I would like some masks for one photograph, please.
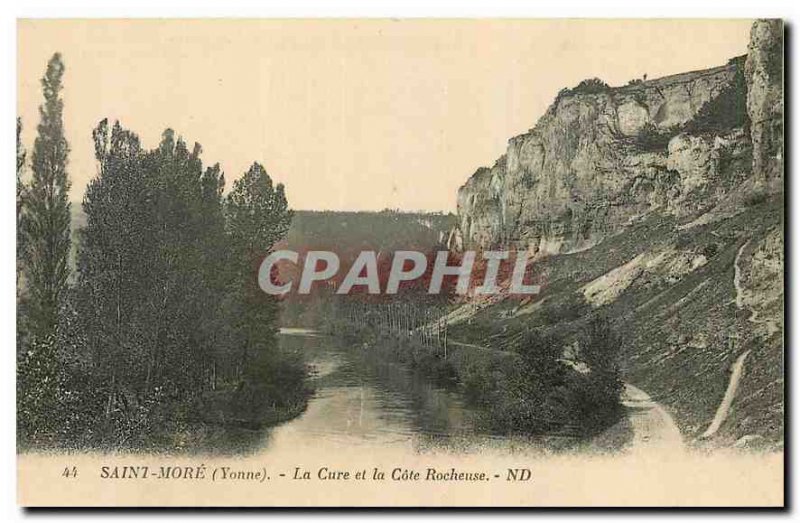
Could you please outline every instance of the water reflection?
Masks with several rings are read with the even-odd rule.
[[[281,336],[284,350],[302,350],[314,373],[316,393],[309,403],[307,411],[298,418],[272,430],[267,445],[268,450],[280,449],[283,445],[318,447],[322,444],[333,446],[377,445],[382,447],[396,445],[415,448],[426,447],[445,440],[474,434],[473,413],[467,409],[458,393],[432,384],[429,380],[401,364],[391,361],[366,347],[353,347],[333,337]]]
[[[490,451],[506,453],[542,454],[573,447],[576,440],[553,437],[541,438],[494,436],[478,429],[477,413],[467,406],[457,388],[434,384],[428,377],[367,346],[358,346],[335,337],[295,329],[281,331],[281,351],[300,352],[311,368],[315,391],[304,413],[298,417],[272,429],[221,434],[212,447],[215,453],[246,455],[251,454],[281,455],[322,449],[330,452],[378,449],[383,451],[394,449],[401,453],[438,452],[473,453]]]

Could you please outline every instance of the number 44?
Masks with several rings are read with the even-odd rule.
[[[73,466],[72,467],[66,466],[68,467],[65,467],[61,475],[66,478],[73,478],[77,477],[77,468]]]

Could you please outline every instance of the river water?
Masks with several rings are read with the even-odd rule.
[[[455,444],[469,439],[474,432],[475,413],[469,410],[457,392],[433,384],[419,373],[415,373],[406,366],[374,352],[367,346],[354,346],[340,339],[302,331],[284,330],[281,336],[282,350],[301,351],[311,368],[315,393],[303,415],[272,430],[268,437],[267,450],[280,450],[284,445],[320,447],[385,447],[400,446],[418,449]]]
[[[570,451],[614,451],[620,444],[619,437],[597,438],[587,442],[559,436],[534,437],[495,435],[480,427],[480,413],[468,406],[457,386],[434,382],[423,373],[370,346],[307,330],[283,328],[279,337],[281,351],[300,353],[310,369],[314,392],[304,412],[298,417],[266,430],[256,431],[228,428],[199,446],[211,454],[277,456],[303,454],[377,452],[404,455],[425,453],[542,455]]]
[[[296,418],[269,430],[255,450],[259,453],[280,454],[284,452],[296,453],[305,448],[316,453],[321,449],[354,451],[360,449],[395,449],[399,452],[439,452],[472,453],[488,451],[539,453],[548,451],[543,441],[492,435],[480,429],[477,422],[479,414],[468,406],[456,387],[433,383],[428,377],[367,347],[333,337],[299,329],[282,329],[280,339],[282,350],[302,352],[306,362],[310,365],[315,392],[303,414]]]

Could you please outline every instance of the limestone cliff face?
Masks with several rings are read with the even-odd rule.
[[[779,178],[782,168],[782,76],[775,62],[776,45],[780,58],[780,23],[758,22],[754,26],[749,56],[735,58],[723,66],[612,88],[597,84],[588,89],[583,86],[563,91],[531,130],[510,140],[506,153],[490,168],[480,168],[458,192],[459,237],[462,248],[488,248],[500,245],[512,245],[541,255],[579,251],[590,247],[645,214],[656,211],[683,217],[695,216],[712,207],[756,170],[765,178]],[[748,133],[748,118],[754,122]]]
[[[460,246],[464,247],[465,240],[470,246],[476,244],[486,246],[494,244],[504,236],[503,184],[506,168],[506,157],[502,156],[492,168],[482,168],[477,171],[458,192],[458,205],[459,224],[458,231]]]
[[[510,244],[542,255],[532,265],[543,286],[535,301],[502,295],[487,303],[476,297],[463,307],[465,317],[483,327],[481,339],[469,338],[478,346],[517,351],[523,333],[535,328],[564,341],[566,357],[579,358],[586,322],[596,310],[623,334],[621,363],[626,380],[659,398],[673,413],[686,441],[693,445],[779,448],[783,446],[784,366],[783,120],[782,25],[779,21],[757,21],[753,26],[747,56],[735,58],[723,66],[613,89],[593,80],[561,93],[531,131],[510,139],[506,153],[490,168],[479,169],[458,192],[459,225],[451,236],[454,249],[488,248]],[[716,423],[718,409],[732,381],[730,368],[739,360],[743,366],[733,401],[722,424]],[[472,337],[477,330],[454,314],[453,339]]]
[[[774,187],[782,185],[783,173],[783,25],[781,20],[759,20],[754,23],[745,66],[748,86],[747,107],[751,122],[751,136],[753,147],[753,169],[756,176]]]

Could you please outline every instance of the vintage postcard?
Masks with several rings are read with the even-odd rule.
[[[784,503],[784,24],[773,19],[197,19],[26,19],[18,21],[17,124],[16,418],[18,502],[22,506],[203,507],[782,507]]]

